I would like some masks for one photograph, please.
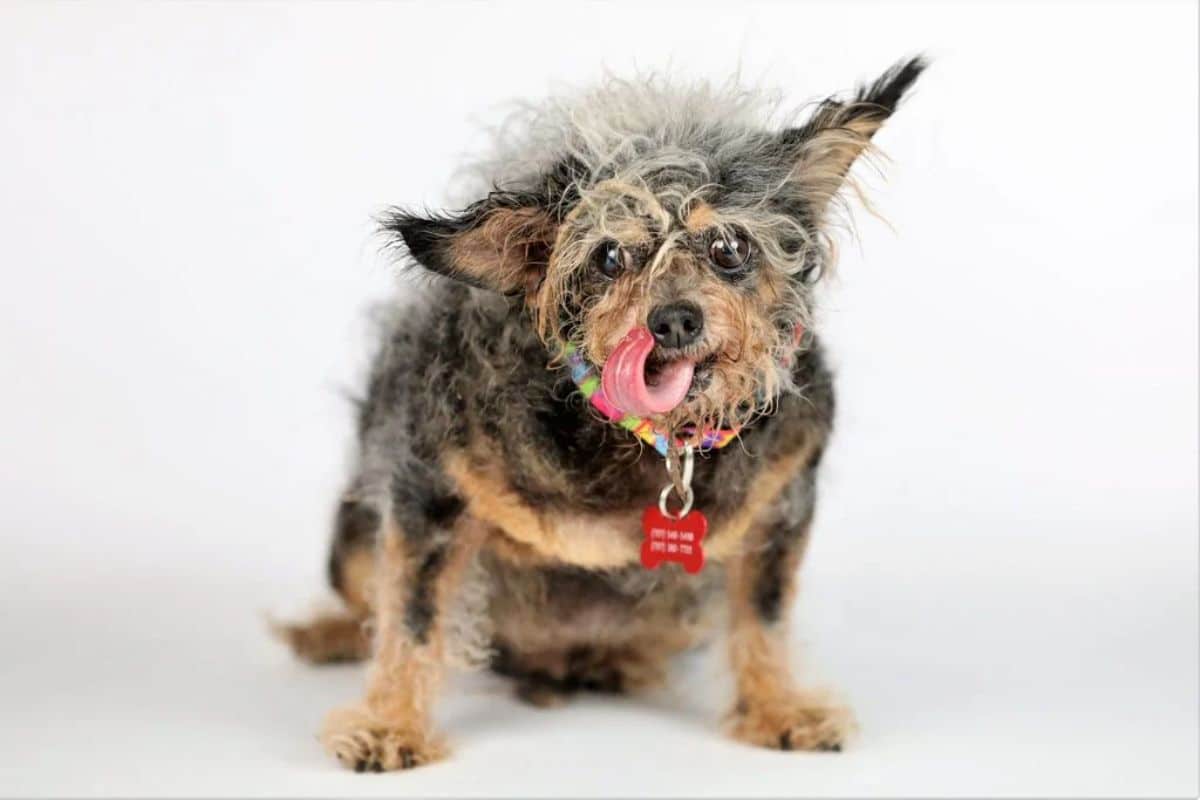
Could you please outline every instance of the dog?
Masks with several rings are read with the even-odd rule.
[[[341,763],[360,772],[407,769],[437,760],[448,752],[429,715],[448,665],[485,666],[514,679],[520,698],[551,706],[580,691],[629,692],[661,682],[671,657],[724,633],[737,693],[726,721],[734,738],[780,750],[839,751],[855,726],[849,710],[795,681],[788,666],[788,610],[813,520],[817,473],[834,419],[834,392],[813,320],[814,290],[834,263],[833,228],[855,165],[927,64],[919,57],[902,61],[848,97],[829,96],[789,125],[772,124],[774,105],[739,87],[609,79],[597,88],[529,111],[482,169],[491,189],[459,212],[428,214],[395,207],[381,216],[381,229],[409,267],[430,274],[417,302],[391,312],[357,419],[358,461],[337,511],[328,575],[346,610],[281,630],[298,655],[313,662],[370,658],[365,698],[359,705],[329,714],[320,738]]]

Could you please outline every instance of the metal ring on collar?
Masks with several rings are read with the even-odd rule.
[[[691,510],[694,500],[694,493],[689,485],[682,496],[682,506],[677,514],[672,514],[667,508],[667,499],[674,486],[669,484],[662,489],[659,500],[658,507],[663,516],[675,520],[679,520],[687,516]]]

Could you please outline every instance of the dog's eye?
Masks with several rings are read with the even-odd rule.
[[[629,257],[625,250],[616,242],[606,242],[597,249],[593,257],[597,268],[605,277],[614,278],[628,266]]]
[[[736,271],[742,269],[747,263],[750,253],[750,244],[743,236],[731,234],[715,239],[710,246],[710,258],[717,267],[725,271]]]

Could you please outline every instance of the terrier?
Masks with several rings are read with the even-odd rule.
[[[439,276],[386,323],[358,419],[359,460],[337,512],[328,574],[347,611],[283,630],[298,655],[314,662],[371,658],[364,701],[328,716],[322,742],[344,765],[362,772],[407,769],[436,760],[447,752],[429,717],[445,668],[452,664],[482,665],[515,679],[519,697],[545,706],[579,691],[627,692],[660,682],[670,658],[724,631],[737,694],[727,720],[733,737],[782,750],[840,750],[853,725],[850,712],[794,680],[787,662],[787,614],[814,513],[816,475],[835,415],[832,383],[813,324],[814,289],[835,258],[830,231],[855,164],[926,65],[914,57],[845,98],[827,97],[795,125],[772,125],[772,104],[739,88],[609,80],[597,89],[529,111],[483,173],[492,190],[462,211],[432,215],[396,208],[384,214],[381,226],[408,265]]]

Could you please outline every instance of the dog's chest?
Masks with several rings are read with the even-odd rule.
[[[456,453],[445,458],[445,470],[455,483],[466,504],[468,513],[492,529],[492,544],[503,554],[528,560],[570,564],[587,568],[607,568],[629,564],[637,560],[640,537],[640,512],[635,504],[626,502],[605,510],[581,507],[573,503],[550,482],[539,485],[532,491],[528,485],[517,488],[511,474],[498,459],[487,455]]]
[[[643,536],[642,515],[647,507],[657,502],[658,492],[669,480],[660,461],[649,462],[653,469],[630,469],[612,479],[639,482],[605,494],[603,482],[594,483],[594,494],[580,499],[577,486],[564,485],[562,477],[550,477],[530,489],[528,475],[518,478],[526,484],[518,489],[510,469],[491,451],[449,454],[444,465],[466,503],[468,512],[491,530],[491,545],[499,554],[518,560],[572,565],[589,569],[611,569],[638,563]],[[761,506],[779,491],[787,477],[783,472],[748,481],[746,476],[727,475],[710,463],[698,465],[695,485],[697,508],[709,518],[708,558],[718,560],[735,551]]]

